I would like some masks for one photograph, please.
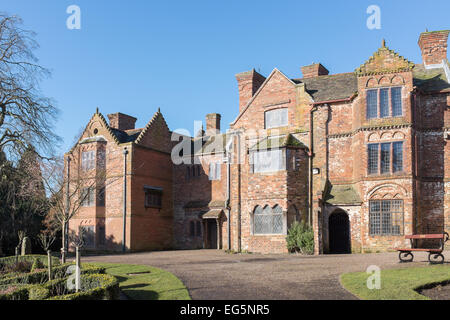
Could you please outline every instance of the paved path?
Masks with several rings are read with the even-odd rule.
[[[356,299],[353,295],[342,288],[339,282],[340,274],[347,272],[365,271],[369,265],[378,265],[381,269],[388,268],[402,268],[414,266],[427,265],[427,253],[418,253],[415,257],[416,262],[405,264],[398,263],[398,253],[311,256],[289,255],[231,254],[215,250],[191,250],[187,251],[170,251],[103,256],[83,257],[83,261],[110,262],[148,265],[158,267],[171,272],[181,279],[188,289],[192,299],[222,299],[226,300],[267,299]]]

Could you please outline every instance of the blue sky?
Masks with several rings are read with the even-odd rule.
[[[450,29],[448,15],[450,4],[449,0],[434,0],[424,5],[424,1],[364,1],[267,1],[259,0],[159,1],[137,0],[122,1],[104,0],[3,0],[0,11],[22,16],[26,28],[35,31],[41,47],[36,53],[42,65],[52,70],[52,78],[45,81],[41,87],[46,95],[55,99],[61,112],[55,131],[64,139],[60,152],[69,149],[76,135],[87,122],[98,107],[103,114],[122,112],[138,117],[137,127],[144,126],[160,106],[171,130],[185,128],[192,132],[194,120],[204,120],[206,113],[217,112],[222,114],[222,128],[226,129],[238,113],[238,92],[234,74],[254,68],[267,76],[275,66],[291,78],[301,77],[300,66],[319,61],[333,73],[352,71],[366,60],[381,44],[381,39],[385,38],[389,47],[414,62],[421,62],[417,41],[420,31]],[[66,29],[66,8],[73,3],[81,8],[81,30]],[[374,4],[381,8],[381,30],[370,30],[366,27],[367,7]]]

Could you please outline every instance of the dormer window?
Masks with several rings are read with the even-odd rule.
[[[267,111],[265,113],[265,129],[267,129],[279,127],[283,127],[288,125],[288,109],[286,108],[280,108],[282,109],[278,109]]]
[[[373,89],[367,90],[366,96],[367,110],[367,119],[394,117],[402,116],[403,112],[402,111],[401,87],[392,87],[388,88],[383,88]]]

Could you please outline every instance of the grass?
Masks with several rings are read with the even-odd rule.
[[[191,300],[188,291],[182,282],[175,276],[171,273],[160,269],[148,266],[123,264],[103,263],[92,263],[95,265],[101,266],[106,268],[106,273],[115,276],[118,280],[121,291],[131,300]]]
[[[341,284],[349,291],[361,299],[370,300],[429,300],[429,298],[418,293],[414,290],[430,283],[438,283],[450,280],[450,265],[436,265],[425,267],[398,269],[381,270],[381,289],[375,289],[371,290],[367,288],[367,280],[370,275],[364,272],[353,273],[349,273],[341,275]]]

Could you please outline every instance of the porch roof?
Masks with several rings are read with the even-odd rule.
[[[222,213],[223,215],[223,210],[221,209],[214,209],[209,211],[202,216],[203,219],[219,219],[221,215]]]
[[[335,205],[352,204],[361,204],[362,202],[358,192],[354,189],[353,185],[333,185],[327,194],[325,195],[324,199],[327,203]]]

